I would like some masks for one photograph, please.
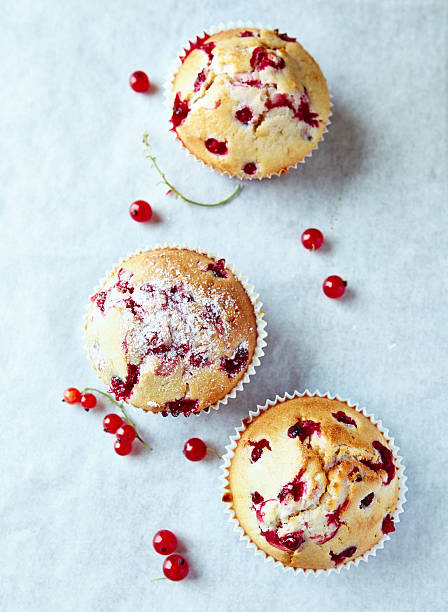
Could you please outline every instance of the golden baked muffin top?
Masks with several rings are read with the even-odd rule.
[[[336,567],[362,555],[376,544],[384,534],[394,530],[393,515],[397,507],[399,484],[393,455],[384,436],[366,416],[340,400],[306,396],[279,403],[263,412],[250,423],[240,436],[229,469],[229,489],[224,501],[230,501],[236,517],[244,531],[261,550],[288,566],[310,569],[325,569]]]
[[[173,79],[171,92],[172,126],[185,147],[200,160],[221,172],[246,179],[266,177],[286,171],[300,161],[316,147],[327,125],[330,109],[330,101],[326,81],[317,63],[295,39],[271,30],[234,28],[209,36],[198,37],[181,59],[182,63]]]
[[[223,259],[217,261],[196,251],[172,248],[158,248],[133,255],[116,267],[91,299],[86,318],[87,347],[94,369],[116,397],[144,410],[177,416],[197,413],[215,404],[232,390],[244,375],[251,362],[257,342],[257,323],[253,304],[242,284],[225,264]]]

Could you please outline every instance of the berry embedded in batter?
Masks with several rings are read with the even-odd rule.
[[[117,400],[117,401],[129,399],[132,394],[135,385],[138,383],[140,374],[140,365],[128,364],[128,370],[126,378],[124,381],[118,376],[113,376],[111,380],[109,392],[114,394]]]
[[[290,37],[285,33],[279,33],[279,31],[280,30],[276,29],[274,31],[278,37],[282,40],[286,42],[297,42],[295,37]]]
[[[264,532],[262,531],[261,533],[266,539],[268,543],[277,548],[293,552],[297,551],[304,543],[303,532],[301,531],[289,533],[284,536],[279,537],[278,532],[274,530],[269,530]]]
[[[187,100],[181,100],[179,91],[175,97],[172,116],[170,120],[172,124],[172,130],[176,130],[179,126],[183,124],[190,111],[189,105]]]
[[[319,114],[311,110],[310,106],[310,102],[305,88],[305,95],[302,96],[300,100],[299,106],[296,111],[294,116],[299,120],[303,122],[312,127],[319,127]]]
[[[306,492],[307,486],[305,482],[301,480],[305,469],[302,469],[291,482],[285,485],[281,490],[278,496],[280,503],[288,503],[288,498],[291,497],[296,502],[300,501],[303,496]]]
[[[207,77],[207,73],[205,68],[198,73],[198,74],[194,83],[194,91],[196,92],[200,90]]]
[[[331,560],[336,564],[334,565],[338,565],[342,563],[347,559],[351,557],[356,553],[357,547],[355,546],[351,546],[339,553],[334,553],[330,550],[330,556]]]
[[[220,259],[215,263],[209,263],[206,268],[206,271],[211,271],[216,277],[221,278],[228,278],[229,275],[227,269],[226,271],[225,263],[225,259]]]
[[[299,437],[300,440],[303,444],[307,438],[311,439],[311,436],[315,433],[319,436],[321,436],[320,424],[311,420],[298,420],[296,424],[292,426],[288,429],[288,436],[291,438]]]
[[[304,93],[301,95],[298,106],[296,107],[293,100],[289,95],[282,93],[276,93],[272,98],[268,98],[265,103],[265,107],[269,110],[282,107],[287,107],[292,111],[293,117],[305,123],[311,127],[319,127],[319,114],[313,111],[311,111],[309,97],[305,87]]]
[[[192,414],[197,414],[199,411],[199,401],[194,399],[184,398],[179,399],[170,401],[165,404],[162,416],[168,416],[170,413],[173,417],[177,417],[182,413],[186,418]]]
[[[240,37],[254,37],[254,33],[250,31],[247,30],[240,33]]]
[[[255,163],[253,162],[249,162],[245,164],[242,169],[244,173],[250,176],[254,175],[257,171],[257,167]]]
[[[372,502],[374,498],[374,494],[375,493],[371,492],[361,500],[360,505],[360,509],[364,509],[371,505]]]
[[[269,443],[268,439],[262,439],[255,442],[249,441],[249,445],[254,447],[251,453],[251,462],[254,463],[258,461],[261,457],[265,448],[270,451],[272,450]]]
[[[371,443],[373,447],[380,455],[380,462],[375,463],[370,460],[362,459],[362,463],[368,467],[376,472],[379,470],[384,470],[387,475],[387,480],[383,481],[383,485],[388,485],[393,479],[395,475],[395,466],[393,460],[393,455],[391,451],[377,440]]]
[[[219,141],[214,138],[209,138],[205,140],[205,146],[210,153],[217,155],[225,155],[228,153],[228,149],[226,141]]]
[[[241,123],[245,125],[249,124],[253,117],[253,113],[251,109],[247,106],[244,106],[236,111],[235,114],[236,119]]]
[[[105,307],[105,301],[107,297],[107,293],[105,292],[99,292],[95,294],[90,298],[91,302],[96,304],[96,305],[100,310],[100,311],[104,313]]]
[[[382,527],[381,527],[383,534],[388,534],[395,531],[394,519],[392,518],[390,514],[387,514],[384,518],[382,522]]]
[[[254,505],[258,505],[262,503],[264,500],[263,496],[257,491],[254,491],[251,495],[252,502]]]
[[[272,51],[270,51],[264,47],[261,46],[254,49],[251,56],[250,63],[252,70],[256,70],[261,71],[269,67],[279,70],[285,68],[285,62],[283,58],[278,56]]]
[[[246,365],[248,360],[249,354],[248,350],[245,343],[238,346],[231,358],[225,357],[221,358],[221,369],[225,371],[230,378],[234,377],[241,372]]]
[[[355,420],[350,417],[345,413],[343,411],[339,411],[335,413],[332,413],[332,416],[339,422],[343,423],[347,425],[351,425],[357,428],[357,425]]]

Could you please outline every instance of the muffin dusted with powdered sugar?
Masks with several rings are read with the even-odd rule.
[[[257,318],[252,301],[243,285],[222,259],[216,260],[193,250],[167,247],[144,251],[130,257],[118,265],[91,299],[85,324],[88,350],[95,371],[116,397],[144,410],[177,416],[197,413],[215,404],[229,393],[244,376],[252,361],[257,343]]]
[[[394,530],[394,514],[397,508],[399,492],[399,476],[395,458],[388,442],[375,424],[362,413],[339,400],[307,395],[278,403],[262,412],[244,429],[235,449],[228,471],[227,490],[223,499],[230,504],[238,522],[257,547],[286,566],[315,570],[335,568],[365,554],[386,534]]]
[[[200,37],[186,49],[172,83],[170,97],[172,128],[185,147],[201,161],[221,172],[244,179],[261,178],[283,173],[304,159],[317,145],[325,132],[330,112],[330,99],[326,81],[318,65],[296,39],[278,31],[255,28],[235,28]]]

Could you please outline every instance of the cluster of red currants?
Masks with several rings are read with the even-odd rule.
[[[117,439],[114,444],[114,449],[117,454],[121,456],[127,456],[132,450],[132,444],[137,436],[135,428],[131,425],[124,422],[122,418],[118,414],[110,413],[105,416],[103,420],[103,429],[106,433],[115,434]]]
[[[347,282],[337,275],[331,275],[324,280],[322,289],[325,295],[330,298],[335,299],[342,297],[344,294],[347,286]],[[324,237],[321,231],[315,228],[309,228],[302,233],[301,240],[303,246],[307,249],[312,251],[317,250],[324,244]]]
[[[110,413],[105,416],[103,420],[103,428],[106,433],[115,434],[117,439],[114,444],[114,449],[117,454],[121,456],[127,456],[132,450],[132,444],[137,437],[147,448],[151,450],[149,446],[139,437],[134,426],[125,422],[122,417],[114,413]],[[82,393],[76,388],[71,387],[65,390],[63,396],[63,401],[69,404],[76,404],[80,403],[87,412],[97,406],[97,399],[93,393]]]
[[[153,546],[156,552],[162,555],[170,555],[164,560],[162,568],[165,577],[173,581],[179,581],[184,579],[188,575],[189,569],[188,563],[180,554],[174,554],[178,544],[176,535],[172,532],[168,530],[160,530],[153,536]]]
[[[67,388],[64,392],[63,397],[63,401],[69,404],[76,404],[80,403],[85,410],[88,411],[96,407],[97,403],[96,397],[91,393],[82,393],[76,388]]]

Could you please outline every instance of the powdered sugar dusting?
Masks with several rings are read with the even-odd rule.
[[[132,274],[121,269],[109,282],[109,287],[103,291],[98,316],[105,316],[112,309],[117,309],[120,313],[120,323],[123,340],[122,347],[128,363],[141,366],[154,372],[160,376],[168,376],[181,364],[183,377],[187,379],[193,370],[209,365],[222,357],[222,350],[219,345],[221,337],[229,333],[230,327],[226,317],[226,310],[234,312],[238,310],[235,300],[227,293],[218,293],[213,288],[198,286],[193,287],[184,280],[180,281],[173,280],[182,276],[180,271],[171,271],[169,276],[155,278],[149,283],[132,283]]]

